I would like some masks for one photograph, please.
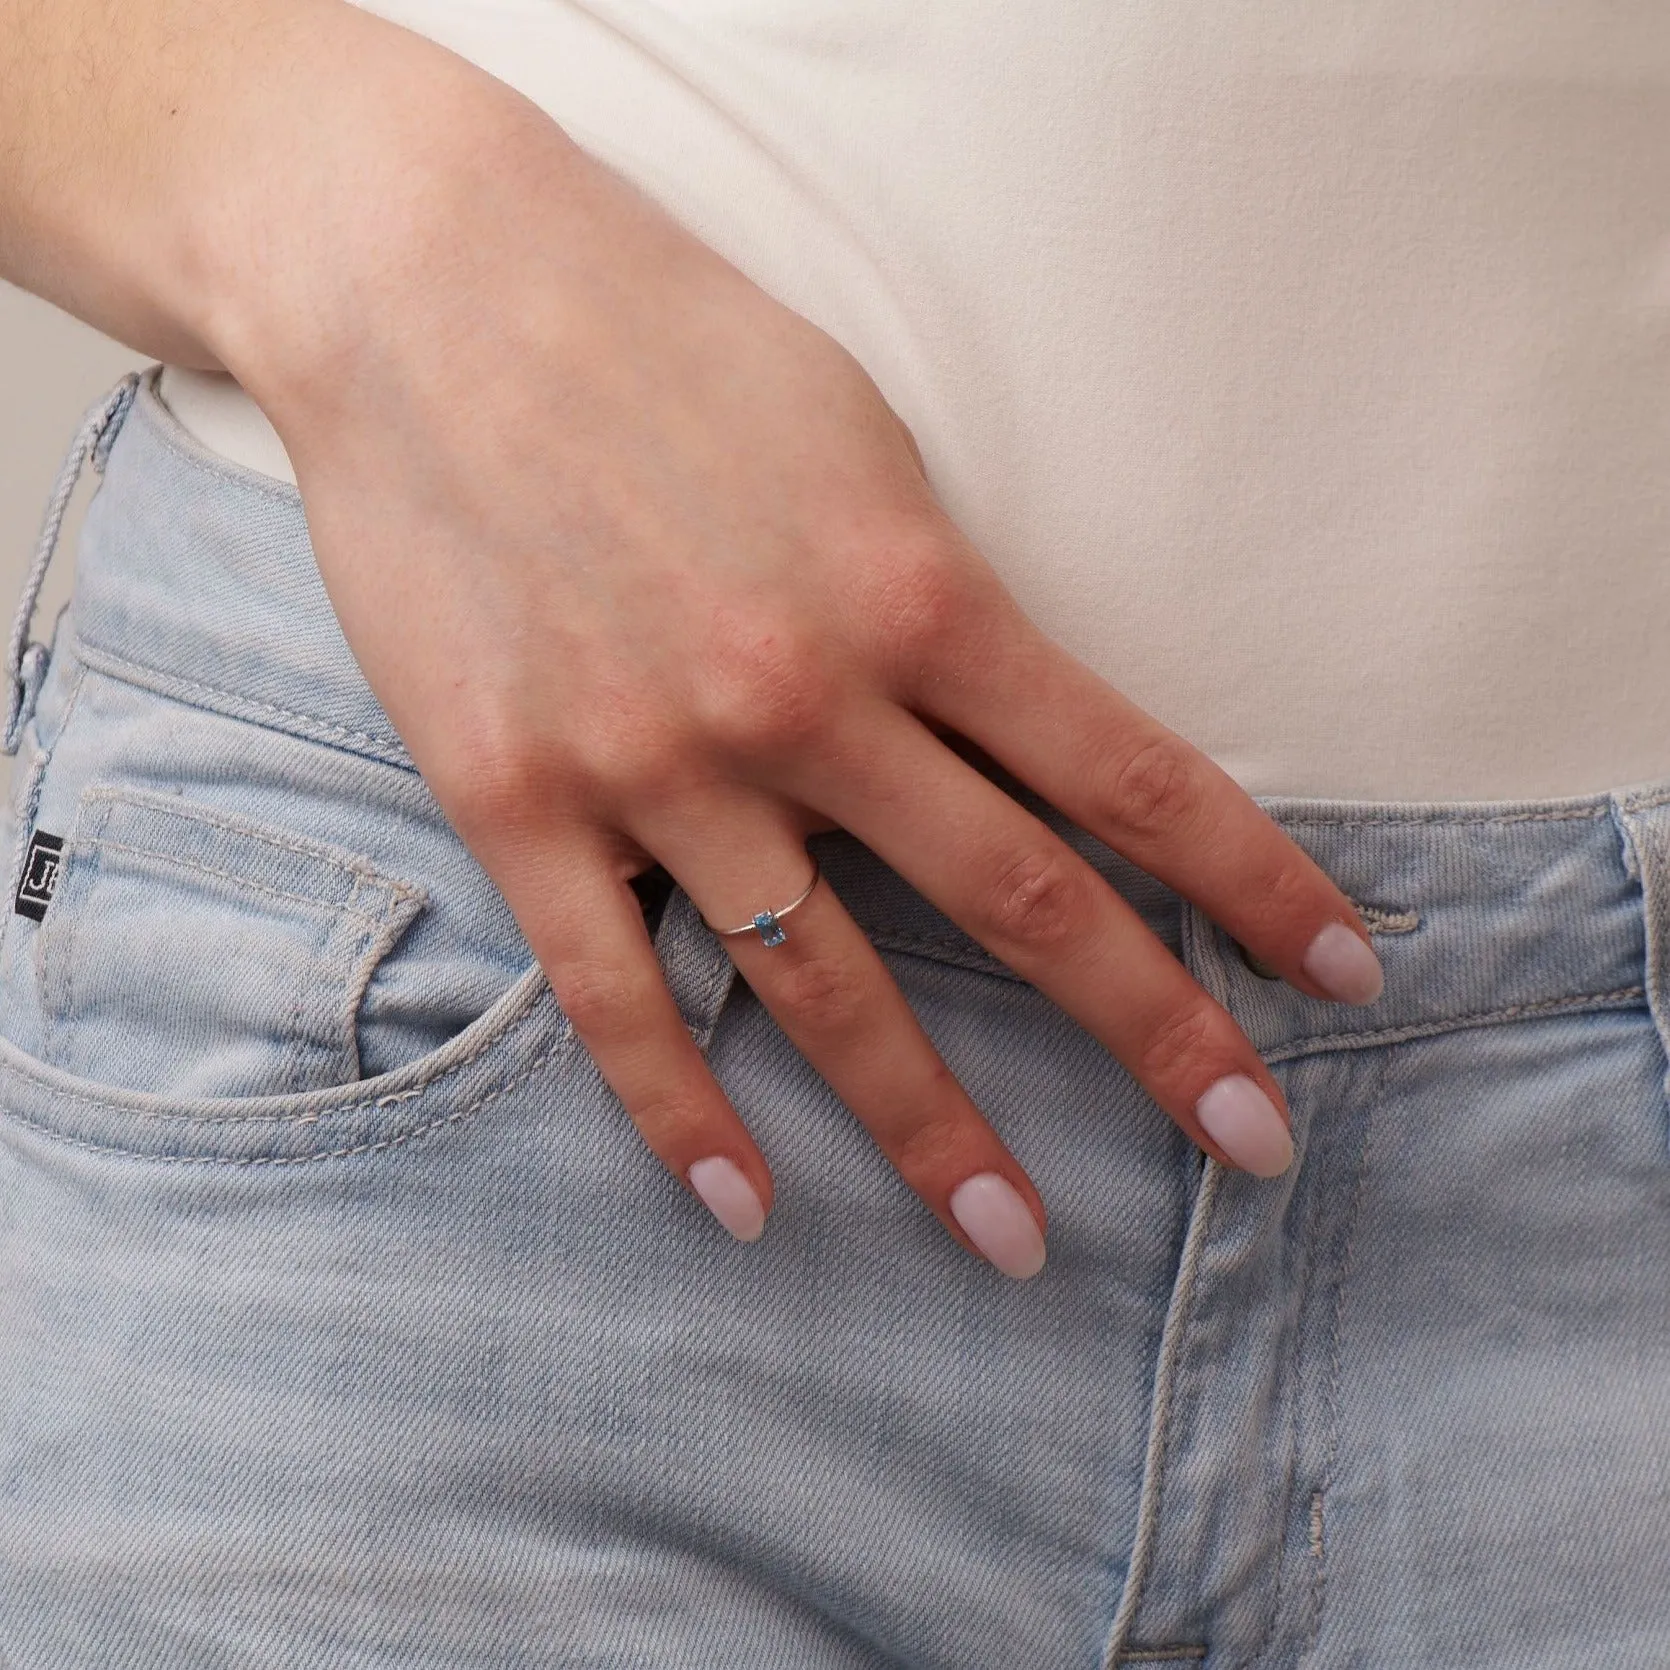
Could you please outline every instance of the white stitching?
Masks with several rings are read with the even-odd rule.
[[[172,866],[228,881],[242,888],[277,899],[301,904],[355,918],[372,927],[382,926],[387,914],[378,915],[316,896],[290,892],[254,881],[235,872],[200,863],[174,853],[144,848],[98,836],[82,836],[75,841],[76,846],[96,847],[162,861]],[[411,897],[410,892],[391,883],[391,891],[396,892],[403,902]]]
[[[349,728],[175,673],[131,660],[77,632],[75,653],[96,671],[167,697],[173,693],[166,687],[171,684],[205,697],[304,726],[319,734],[311,739],[360,744],[381,762],[409,771],[416,769],[398,736],[355,731]]]
[[[0,1077],[8,1076],[36,1088],[52,1098],[76,1102],[103,1113],[125,1117],[197,1125],[239,1125],[312,1123],[327,1115],[332,1118],[373,1110],[378,1104],[378,1099],[313,1108],[298,1114],[261,1113],[237,1110],[216,1114],[187,1114],[164,1107],[139,1110],[128,1104],[53,1084],[32,1074],[16,1062],[0,1059]],[[543,979],[533,985],[523,1007],[457,1060],[436,1064],[433,1076],[398,1094],[404,1099],[421,1094],[470,1066],[514,1035],[530,1019],[541,993],[549,990]],[[571,1043],[576,1037],[566,1016],[559,1012],[561,1030],[555,1047]],[[0,1118],[19,1116],[0,1106]]]
[[[1276,810],[1268,813],[1279,824],[1285,826],[1348,827],[1383,825],[1390,826],[1440,824],[1507,824],[1525,822],[1591,820],[1610,816],[1610,805],[1558,810],[1474,814],[1442,811],[1413,815],[1379,815],[1371,813],[1345,817],[1313,816]]]
[[[1310,1586],[1311,1622],[1302,1656],[1310,1654],[1319,1642],[1326,1594],[1326,1545],[1324,1539],[1325,1498],[1334,1481],[1340,1446],[1340,1390],[1343,1372],[1343,1329],[1346,1287],[1352,1271],[1373,1143],[1379,1125],[1375,1113],[1385,1093],[1390,1058],[1382,1057],[1370,1092],[1362,1097],[1364,1130],[1354,1172],[1346,1236],[1334,1289],[1330,1321],[1330,1356],[1325,1408],[1328,1432],[1318,1486],[1313,1493],[1311,1507],[1311,1549],[1316,1562]]]
[[[1398,912],[1386,910],[1352,901],[1370,934],[1399,934],[1413,931],[1420,924],[1419,911],[1409,910]]]
[[[142,379],[134,404],[144,415],[148,432],[163,446],[188,465],[295,509],[303,509],[304,502],[298,489],[278,478],[221,460],[219,456],[182,443],[172,432],[176,425],[190,438],[177,417],[163,401],[155,384],[160,381],[160,371]]]
[[[1327,1046],[1372,1047],[1523,1016],[1553,1014],[1598,1006],[1622,1006],[1645,998],[1645,987],[1633,986],[1602,993],[1592,993],[1511,1005],[1496,1010],[1440,1017],[1433,1020],[1371,1032],[1325,1034],[1301,1037],[1288,1044],[1259,1051],[1266,1063],[1284,1061]]]
[[[399,892],[411,893],[419,890],[386,875],[362,855],[289,835],[193,802],[104,785],[95,785],[82,792],[84,802],[102,801],[193,822],[247,838],[278,849],[294,852],[348,873],[382,882]]]
[[[490,1091],[475,1102],[418,1128],[381,1141],[304,1155],[231,1157],[218,1155],[182,1155],[156,1154],[73,1138],[13,1110],[6,1110],[3,1117],[61,1144],[86,1151],[137,1159],[148,1163],[165,1164],[247,1166],[290,1165],[344,1158],[394,1149],[442,1127],[462,1122],[528,1081],[557,1056],[570,1038],[557,1039],[519,1074]],[[311,1119],[304,1117],[296,1123],[315,1123],[319,1117],[316,1113]]]
[[[1198,1184],[1158,1350],[1138,1508],[1138,1522],[1120,1602],[1109,1630],[1103,1657],[1104,1670],[1119,1665],[1125,1642],[1145,1594],[1158,1536],[1165,1476],[1174,1435],[1171,1421],[1176,1375],[1194,1305],[1199,1268],[1224,1171],[1216,1161],[1207,1156]]]

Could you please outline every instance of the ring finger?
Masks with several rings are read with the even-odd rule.
[[[1017,1279],[1034,1275],[1043,1266],[1045,1213],[1035,1186],[940,1058],[876,951],[825,881],[817,881],[790,913],[783,909],[806,888],[814,867],[799,833],[771,814],[744,821],[730,815],[680,819],[683,831],[701,830],[700,841],[643,838],[718,933],[744,979],[789,1039],[871,1134],[883,1153],[958,1241]],[[758,929],[749,919],[760,909],[777,910],[783,918]]]

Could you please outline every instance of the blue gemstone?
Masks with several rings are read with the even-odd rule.
[[[772,947],[784,943],[787,937],[786,932],[773,912],[765,911],[756,914],[753,924],[758,931],[765,946]]]

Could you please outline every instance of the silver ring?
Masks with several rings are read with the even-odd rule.
[[[781,945],[789,937],[781,925],[781,919],[805,902],[816,887],[822,873],[817,860],[814,856],[812,877],[804,889],[788,904],[778,909],[758,912],[747,924],[729,929],[716,929],[703,918],[703,924],[719,937],[728,937],[757,931],[764,945],[770,947]]]

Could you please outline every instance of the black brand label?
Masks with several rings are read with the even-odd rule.
[[[42,922],[57,884],[64,841],[62,837],[37,829],[32,837],[14,903],[15,913]]]

